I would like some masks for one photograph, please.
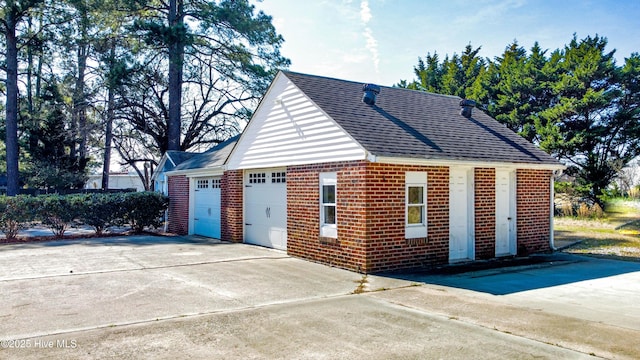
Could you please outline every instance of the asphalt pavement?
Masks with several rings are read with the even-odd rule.
[[[116,236],[111,238],[0,245],[0,292],[3,302],[0,312],[0,359],[107,359],[174,359],[178,358],[227,359],[423,359],[640,358],[639,308],[631,305],[639,303],[640,268],[634,264],[571,256],[519,266],[475,270],[455,274],[429,273],[365,275],[293,258],[280,251],[242,244],[231,244],[199,237]]]

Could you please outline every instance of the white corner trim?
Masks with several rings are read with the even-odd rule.
[[[374,163],[378,162],[377,156],[368,152],[366,152],[366,160],[370,162]]]

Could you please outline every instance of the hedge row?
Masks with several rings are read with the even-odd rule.
[[[69,195],[42,195],[36,196],[20,195],[11,197],[5,196],[0,196],[0,232],[4,233],[7,239],[15,239],[19,231],[29,227],[35,222],[40,222],[51,229],[55,236],[62,237],[67,229],[73,224],[81,224],[88,225],[94,228],[97,234],[102,234],[105,229],[111,226],[131,226],[133,232],[139,233],[143,231],[145,227],[157,227],[161,225],[161,219],[164,212],[168,207],[169,199],[164,195],[154,192],[130,192],[126,193],[75,194]]]

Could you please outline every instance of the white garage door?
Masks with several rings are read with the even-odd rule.
[[[282,250],[286,250],[287,234],[286,173],[286,169],[269,169],[271,170],[245,171],[245,242]]]
[[[221,201],[220,177],[213,177],[211,178],[199,178],[195,179],[194,205],[194,234],[219,239],[221,235],[221,209],[220,205]]]

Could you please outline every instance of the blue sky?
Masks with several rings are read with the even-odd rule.
[[[575,32],[578,39],[597,34],[608,38],[609,50],[616,49],[616,58],[619,64],[633,52],[640,52],[640,0],[478,0],[474,1],[452,0],[264,0],[254,2],[257,8],[272,16],[277,31],[286,39],[281,52],[292,61],[290,70],[299,72],[390,86],[402,79],[413,80],[413,68],[420,57],[436,52],[443,58],[445,54],[461,53],[467,44],[477,47],[482,46],[480,56],[493,59],[503,53],[505,47],[515,40],[528,50],[537,40],[543,49],[555,50],[570,42]]]

